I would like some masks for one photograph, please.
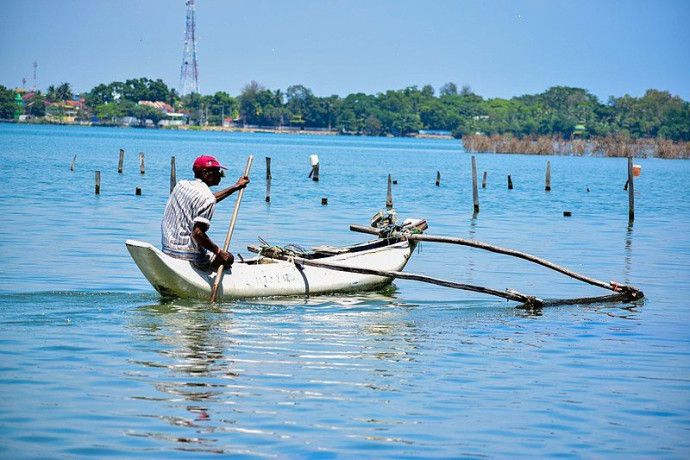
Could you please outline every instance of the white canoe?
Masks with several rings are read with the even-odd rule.
[[[234,299],[263,297],[308,295],[371,289],[391,283],[393,278],[380,276],[341,272],[313,266],[298,266],[291,262],[269,259],[260,255],[244,261],[236,260],[230,268],[225,270],[217,295],[218,299]],[[202,271],[187,261],[170,257],[149,243],[127,240],[126,246],[135,262],[146,278],[157,291],[165,297],[209,299],[216,275],[215,271]],[[308,257],[319,261],[361,268],[395,271],[402,271],[416,246],[414,241],[377,239],[366,243],[341,248],[323,247],[310,251]]]

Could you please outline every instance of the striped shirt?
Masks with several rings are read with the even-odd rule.
[[[205,231],[208,231],[216,204],[216,199],[208,186],[198,178],[192,181],[184,180],[179,182],[173,190],[167,202],[161,226],[162,244],[163,252],[177,258],[189,260],[201,265],[208,265],[211,253],[197,244],[192,237],[192,232],[195,224],[199,223]]]

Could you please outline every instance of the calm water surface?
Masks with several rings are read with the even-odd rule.
[[[471,160],[458,141],[213,133],[62,127],[0,125],[0,171],[5,182],[0,197],[3,235],[0,246],[0,455],[5,458],[194,458],[221,453],[244,457],[382,458],[515,456],[688,458],[690,454],[690,339],[687,277],[690,273],[690,162],[639,159],[643,175],[635,181],[636,221],[627,226],[626,159],[475,154],[479,173],[488,172],[488,186],[480,191],[480,214],[472,216]],[[218,303],[161,300],[130,259],[123,242],[129,237],[159,244],[159,222],[169,189],[170,156],[176,156],[178,179],[190,178],[193,158],[211,153],[231,168],[226,184],[241,174],[249,154],[255,155],[251,184],[245,194],[231,247],[241,253],[260,236],[273,244],[338,245],[362,241],[366,236],[348,231],[350,223],[364,224],[385,205],[387,174],[398,181],[392,191],[399,216],[426,218],[430,234],[471,238],[531,253],[594,277],[634,284],[648,295],[641,303],[558,307],[530,315],[497,298],[402,280],[382,291],[347,295]],[[607,293],[529,263],[473,249],[424,243],[405,270],[497,289],[512,288],[547,299]],[[210,235],[222,242],[234,203],[234,196],[218,207]],[[308,179],[310,153],[321,158],[320,183]],[[272,157],[271,204],[265,202],[265,157]],[[545,161],[551,161],[553,191],[544,192]],[[102,171],[101,196],[94,195],[94,173]],[[126,150],[124,173],[117,174],[119,148]],[[139,174],[139,151],[146,153],[146,174]],[[511,175],[516,189],[507,191],[507,174]],[[437,171],[441,172],[441,187],[434,186]]]

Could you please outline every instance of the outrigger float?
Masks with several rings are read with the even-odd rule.
[[[521,308],[533,309],[548,306],[640,300],[645,296],[635,287],[611,281],[607,283],[569,270],[543,259],[520,252],[472,240],[423,234],[428,227],[426,221],[419,219],[407,219],[398,227],[394,211],[377,213],[371,226],[350,225],[350,230],[378,236],[375,240],[344,247],[320,246],[307,250],[293,246],[278,247],[262,242],[261,246],[249,246],[248,250],[258,254],[252,258],[239,260],[226,269],[218,288],[217,298],[224,300],[282,296],[303,296],[375,289],[389,284],[395,279],[407,279],[491,295],[518,302]],[[533,262],[589,284],[613,291],[611,295],[571,299],[544,300],[509,289],[501,291],[479,286],[459,283],[402,271],[420,241],[463,245],[512,256]],[[153,287],[164,297],[207,299],[211,296],[217,273],[212,271],[202,271],[188,261],[172,258],[148,243],[128,239],[126,246],[136,264]]]

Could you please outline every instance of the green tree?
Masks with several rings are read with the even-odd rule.
[[[26,101],[26,105],[25,109],[27,114],[37,118],[45,116],[45,105],[46,97],[39,92],[34,93],[32,97]]]
[[[649,89],[642,98],[635,98],[628,95],[618,98],[611,98],[609,102],[613,115],[614,131],[628,132],[632,137],[662,137],[677,140],[686,140],[690,138],[690,105],[677,96],[672,96],[669,92]]]
[[[138,104],[133,107],[130,115],[135,117],[139,119],[141,124],[145,123],[147,119],[151,120],[153,124],[157,124],[166,117],[165,113],[153,107],[148,106],[146,105]]]
[[[46,98],[53,102],[58,102],[68,100],[74,97],[71,87],[69,83],[63,83],[57,86],[51,85],[48,88]]]
[[[458,93],[458,89],[456,84],[452,82],[448,82],[441,87],[439,91],[439,95],[442,97],[444,96],[448,96],[457,95]]]
[[[126,80],[121,89],[122,97],[133,102],[138,102],[142,100],[168,102],[170,99],[171,91],[161,79],[155,80],[151,80],[147,78],[140,78]]]
[[[124,106],[114,102],[108,103],[96,106],[93,110],[94,115],[104,122],[116,123],[118,119],[123,118],[126,114]]]
[[[380,112],[377,108],[377,101],[376,97],[362,93],[351,94],[342,100],[337,118],[336,127],[339,131],[349,134],[360,134],[364,132],[367,118],[371,115],[377,116],[380,121],[381,117],[376,114]]]
[[[265,126],[276,126],[283,125],[286,121],[288,113],[283,106],[283,96],[280,91],[272,92],[256,82],[254,81],[244,87],[239,97],[240,115],[245,124]]]
[[[14,117],[17,107],[15,100],[15,92],[1,85],[0,86],[0,119],[11,119]]]
[[[226,92],[216,92],[213,96],[209,96],[203,100],[208,108],[208,122],[212,125],[221,126],[224,118],[236,118],[239,113],[239,105],[236,99],[232,97]]]
[[[290,117],[291,124],[296,124],[301,125],[305,123],[304,116],[307,109],[312,108],[314,104],[312,100],[314,97],[310,89],[307,88],[302,85],[295,85],[288,87],[286,94],[286,108]]]

